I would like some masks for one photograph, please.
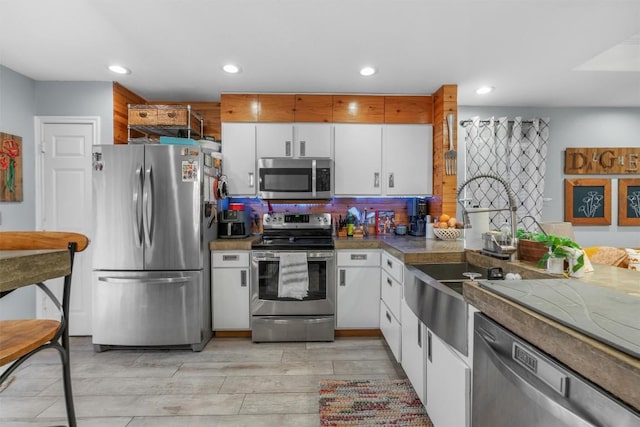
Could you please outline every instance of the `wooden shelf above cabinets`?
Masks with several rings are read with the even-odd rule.
[[[297,122],[334,123],[384,123],[431,124],[433,120],[433,96],[386,96],[380,95],[316,94],[221,94],[221,122],[281,122],[286,123]]]

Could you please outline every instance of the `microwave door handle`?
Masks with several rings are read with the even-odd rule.
[[[312,163],[312,196],[314,197],[316,196],[316,192],[317,172],[317,162],[314,158],[311,163]]]

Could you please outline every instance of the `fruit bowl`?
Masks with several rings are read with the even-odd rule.
[[[445,229],[441,228],[434,228],[433,231],[436,237],[442,240],[454,240],[459,238],[462,234],[462,229],[450,228]]]

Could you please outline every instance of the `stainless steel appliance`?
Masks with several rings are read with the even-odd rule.
[[[482,314],[475,313],[472,412],[472,426],[477,427],[510,427],[515,425],[525,427],[572,426],[640,427],[640,414],[619,402],[596,386]]]
[[[258,163],[258,197],[265,199],[328,199],[333,197],[333,185],[334,181],[333,170],[333,159],[306,159],[259,158]]]
[[[234,210],[222,210],[219,217],[219,238],[243,238],[249,236],[251,229],[251,221],[250,214],[242,210]]]
[[[184,346],[200,351],[211,337],[210,259],[208,243],[217,237],[216,202],[211,194],[212,183],[221,165],[199,146],[150,144],[146,145],[98,145],[93,148],[93,194],[95,218],[93,276],[93,341],[96,352],[114,346],[161,347]]]
[[[409,217],[409,227],[408,234],[414,236],[425,236],[426,230],[426,217],[428,212],[426,200],[421,198],[413,198],[408,200],[407,213]]]
[[[333,341],[335,328],[334,316],[336,295],[335,280],[335,263],[331,231],[332,223],[330,214],[295,214],[273,213],[263,215],[263,238],[252,245],[251,268],[251,288],[252,340],[256,342],[271,341]],[[300,299],[279,296],[279,277],[281,258],[286,253],[303,253],[306,258],[308,277],[308,294]]]

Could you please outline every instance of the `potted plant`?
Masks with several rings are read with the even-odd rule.
[[[568,264],[568,271],[569,275],[576,275],[584,266],[584,256],[579,245],[570,238],[557,236],[550,234],[534,232],[527,232],[522,230],[518,230],[518,234],[519,244],[527,240],[541,244],[547,249],[538,260],[538,266],[541,267],[547,266],[550,271],[549,265],[555,259],[561,259],[563,264],[565,260]],[[564,264],[560,271],[565,271]]]

